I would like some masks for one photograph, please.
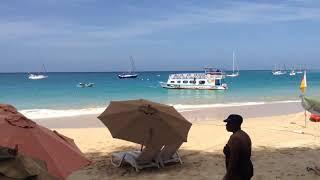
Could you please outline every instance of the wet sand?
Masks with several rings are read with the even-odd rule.
[[[226,107],[214,107],[194,109],[186,109],[181,111],[181,114],[187,119],[192,122],[199,121],[220,121],[224,119],[231,113],[235,113],[240,114],[245,118],[252,118],[270,116],[276,116],[286,114],[291,114],[296,113],[304,111],[299,103],[294,102],[292,103],[283,103],[273,104],[253,105],[242,106]],[[38,123],[49,128],[86,128],[105,127],[97,118],[98,114],[94,114],[92,115],[85,115],[68,117],[52,118],[39,119],[35,120]]]

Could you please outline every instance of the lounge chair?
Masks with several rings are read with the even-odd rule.
[[[182,164],[183,163],[178,153],[178,149],[179,149],[183,142],[179,142],[179,143],[167,145],[165,145],[161,151],[157,160],[159,160],[158,161],[162,168],[163,166],[164,168],[165,164],[171,163],[173,162]]]
[[[150,167],[155,167],[160,168],[159,164],[156,160],[157,156],[158,157],[161,150],[162,146],[147,146],[141,151],[131,151],[123,152],[113,153],[111,159],[111,163],[116,167],[120,167],[123,163],[127,163],[134,167],[137,172],[141,169],[147,168]]]

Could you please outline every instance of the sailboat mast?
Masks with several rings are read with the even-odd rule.
[[[234,73],[234,64],[235,54],[233,50],[233,52],[233,75]]]
[[[45,73],[47,73],[47,71],[44,64],[43,63],[43,68]]]
[[[134,73],[135,71],[135,66],[134,61],[132,56],[130,56],[131,66],[131,72]]]

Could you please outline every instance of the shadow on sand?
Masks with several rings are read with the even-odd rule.
[[[73,174],[67,179],[80,179],[79,177],[86,179],[167,179],[222,179],[225,172],[224,157],[221,152],[210,152],[191,150],[180,149],[179,152],[183,161],[183,165],[177,164],[173,164],[160,169],[154,168],[145,169],[138,173],[130,166],[124,166],[119,168],[113,167],[110,161],[111,153],[105,152],[97,152],[87,153],[86,156],[94,162],[92,164]],[[320,179],[315,173],[306,171],[307,166],[312,167],[316,165],[320,166],[320,148],[280,148],[260,147],[254,149],[252,159],[254,165],[255,171],[254,179],[258,180],[263,179],[286,179],[291,180],[312,179]],[[124,151],[136,149],[136,147],[128,146],[117,147],[115,151]]]

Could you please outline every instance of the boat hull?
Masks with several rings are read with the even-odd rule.
[[[35,80],[39,80],[47,78],[49,76],[41,75],[31,75],[33,74],[29,75],[28,79]]]
[[[272,73],[274,76],[283,75],[287,73],[285,72],[275,71],[277,72],[272,72]]]
[[[227,86],[228,85],[224,84],[220,86],[207,86],[209,85],[201,86],[196,86],[198,85],[192,86],[181,85],[169,84],[161,82],[160,84],[162,88],[171,89],[185,89],[202,90],[227,90]]]
[[[118,75],[118,78],[123,79],[133,78],[137,78],[139,76],[136,74],[132,74],[134,75]]]
[[[225,76],[230,77],[236,77],[240,75],[237,73],[233,74],[228,74]]]

